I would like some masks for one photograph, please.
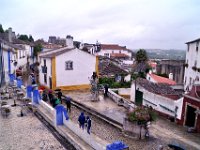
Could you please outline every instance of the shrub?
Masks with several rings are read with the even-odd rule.
[[[157,117],[156,113],[150,108],[141,106],[142,107],[138,107],[133,110],[135,111],[130,112],[127,114],[128,118],[129,121],[134,122],[138,122],[138,124],[144,124],[149,121],[155,121]]]

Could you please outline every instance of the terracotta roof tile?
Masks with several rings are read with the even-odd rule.
[[[129,56],[125,54],[121,53],[111,53],[111,58],[129,58]]]
[[[170,100],[175,100],[179,99],[182,95],[180,92],[176,91],[168,85],[164,84],[160,84],[154,83],[142,78],[138,78],[136,81],[136,88],[138,84],[148,91],[154,93],[158,95],[162,95],[163,96],[172,99]]]
[[[162,77],[154,74],[152,73],[153,74],[148,74],[158,83],[160,83],[172,85],[176,85],[176,82],[167,78]]]
[[[125,46],[120,46],[116,44],[101,44],[101,49],[104,50],[110,49],[111,50],[127,50]]]

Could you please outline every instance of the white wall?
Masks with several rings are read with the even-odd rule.
[[[196,42],[192,43],[190,43],[189,46],[189,52],[187,49],[186,54],[186,64],[188,60],[188,67],[185,67],[184,82],[186,81],[185,85],[184,83],[184,88],[186,91],[186,87],[189,86],[189,90],[191,90],[193,84],[196,77],[197,76],[198,76],[200,80],[200,72],[196,71],[195,72],[192,68],[194,65],[196,59],[197,63],[196,67],[199,68],[200,68],[200,45],[199,43],[199,48],[197,52],[196,49]],[[192,82],[190,85],[190,78],[192,78]],[[198,82],[195,83],[200,83],[200,81]]]
[[[39,80],[41,84],[46,86],[49,87],[50,87],[49,81],[49,77],[52,77],[52,63],[50,58],[41,58],[40,62],[39,71]],[[47,83],[44,82],[44,73],[42,73],[42,66],[44,66],[44,59],[46,59],[47,73]]]
[[[146,76],[146,79],[151,82],[156,83],[157,83],[149,74],[149,72]]]
[[[139,85],[136,86],[136,87],[139,91],[143,92],[143,105],[146,105],[151,106],[156,110],[163,113],[171,116],[175,116],[175,112],[172,112],[167,110],[162,107],[163,106],[170,109],[170,110],[175,111],[175,107],[177,106],[178,107],[177,116],[178,119],[181,119],[182,108],[183,98],[177,99],[179,100],[174,100],[163,96],[152,93],[148,91]],[[133,81],[131,88],[131,101],[135,102],[135,85]]]
[[[110,54],[115,53],[120,53],[120,51],[121,51],[122,54],[126,54],[127,55],[131,58],[132,55],[129,51],[125,50],[112,50],[108,49],[109,50],[101,50],[99,53],[98,51],[98,55],[105,56],[104,54],[107,53],[109,53],[109,58],[110,56]]]
[[[56,77],[57,85],[55,86],[68,86],[75,85],[90,84],[88,77],[91,77],[92,74],[95,70],[96,61],[96,57],[90,54],[77,49],[73,49],[75,50],[72,50],[56,57]],[[65,62],[68,61],[73,61],[73,70],[65,70]]]

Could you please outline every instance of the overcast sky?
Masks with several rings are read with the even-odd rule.
[[[0,22],[3,26],[4,30],[11,26],[16,33],[25,34],[31,34],[35,39],[42,38],[47,40],[49,36],[53,35],[61,37],[66,37],[66,35],[72,35],[75,39],[83,42],[94,43],[98,40],[100,43],[111,44],[117,44],[125,46],[131,49],[145,48],[180,49],[186,49],[185,41],[186,42],[200,37],[200,0],[0,0]]]

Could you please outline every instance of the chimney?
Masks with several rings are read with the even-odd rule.
[[[149,70],[149,74],[152,74],[152,70]]]
[[[10,28],[12,27],[8,28],[8,41],[12,43],[12,28]]]
[[[169,79],[172,80],[173,80],[173,73],[169,73]]]
[[[68,48],[74,48],[73,41],[73,37],[71,35],[67,35],[66,38],[66,44]]]

